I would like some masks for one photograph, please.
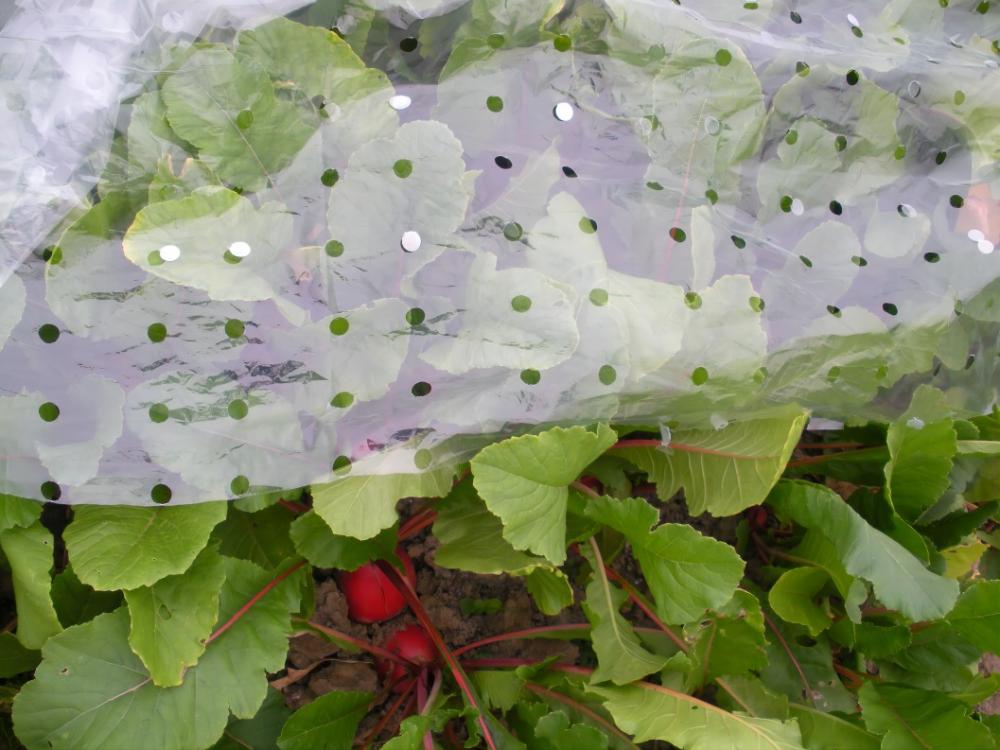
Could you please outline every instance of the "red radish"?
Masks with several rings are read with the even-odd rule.
[[[398,655],[418,667],[430,665],[436,661],[437,654],[434,644],[421,626],[413,624],[396,631],[389,639],[384,646],[386,650]],[[394,682],[398,688],[407,671],[403,665],[384,659],[376,659],[376,669],[380,677],[385,681]]]
[[[397,588],[374,563],[368,562],[354,571],[340,574],[339,583],[347,601],[349,617],[357,622],[366,623],[382,622],[399,614],[405,607],[405,600]],[[415,586],[416,579],[413,563],[401,546],[396,548],[396,554],[403,566],[407,580]]]

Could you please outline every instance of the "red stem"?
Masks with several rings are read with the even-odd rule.
[[[300,561],[276,576],[263,587],[241,607],[222,625],[211,634],[205,642],[206,646],[218,638],[230,628],[248,612],[255,604],[280,583],[305,565],[306,561]]]
[[[399,541],[403,541],[418,534],[424,529],[433,524],[437,518],[437,510],[429,509],[410,518],[400,528],[397,535]]]
[[[599,498],[601,496],[597,492],[579,480],[576,480],[571,483],[570,487],[593,499]]]
[[[412,667],[413,663],[394,653],[362,639],[356,638],[340,631],[311,621],[303,620],[311,627],[327,635],[333,640],[346,642],[375,656],[392,661],[408,668]]]
[[[494,643],[531,637],[539,633],[554,632],[587,631],[592,627],[586,623],[568,624],[541,626],[503,633],[481,639],[453,650],[452,654],[456,657],[468,652]]]
[[[283,499],[279,499],[277,503],[294,513],[299,514],[303,514],[309,511],[311,509],[303,504],[292,501],[287,501]]]
[[[432,640],[452,673],[453,677],[470,705],[479,712],[477,717],[484,739],[491,750],[498,750],[485,718],[486,712],[480,705],[477,697],[459,662],[448,648],[443,638],[424,608],[408,580],[397,569],[380,559],[377,563],[382,571],[397,587],[415,616],[427,634]]]

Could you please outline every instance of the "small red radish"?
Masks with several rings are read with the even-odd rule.
[[[350,618],[360,623],[372,623],[385,621],[399,614],[406,606],[404,598],[398,589],[375,563],[368,562],[354,571],[340,574],[338,581],[346,599]],[[396,554],[403,566],[405,576],[410,583],[415,586],[416,578],[413,563],[401,546],[396,548]]]
[[[426,666],[434,663],[438,655],[432,641],[421,626],[415,624],[396,630],[383,647],[390,652],[399,656],[418,667]],[[376,659],[376,670],[382,680],[395,683],[398,689],[402,684],[401,679],[406,676],[407,672],[406,668],[397,662],[393,662],[386,659]]]

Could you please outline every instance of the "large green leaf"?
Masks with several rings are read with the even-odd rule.
[[[38,650],[26,648],[12,632],[0,633],[0,679],[6,679],[21,673],[34,670],[41,658]]]
[[[388,79],[381,71],[368,67],[339,35],[330,30],[296,23],[284,18],[278,18],[270,22],[240,34],[236,51],[236,59],[250,68],[257,66],[271,77],[287,86],[293,85],[309,98],[322,96],[324,108],[330,104],[341,105],[353,99],[391,89]]]
[[[482,500],[477,496],[470,480],[465,478],[437,506],[438,515],[433,527],[433,534],[440,544],[435,553],[435,564],[443,567],[483,574],[516,573],[526,573],[543,566],[550,566],[547,560],[515,549],[503,536],[503,525],[498,517],[489,512]]]
[[[719,677],[742,676],[766,666],[767,662],[764,622],[760,605],[756,597],[745,591],[737,590],[731,600],[699,622],[685,626],[685,638],[691,645],[688,654],[693,665],[688,678],[688,687],[693,690],[702,689],[711,681]]]
[[[579,427],[551,429],[536,435],[527,435],[509,439],[484,448],[471,462],[475,486],[490,512],[499,517],[503,523],[503,536],[515,549],[531,551],[558,565],[565,560],[566,513],[570,483],[576,480],[582,471],[617,440],[616,433],[602,423],[594,430]]]
[[[278,740],[279,750],[310,750],[321,746],[326,750],[350,750],[358,724],[365,715],[374,696],[368,693],[345,691],[336,691],[322,695],[295,712],[285,725]]]
[[[731,515],[762,502],[781,475],[808,417],[804,412],[796,409],[775,417],[736,423],[719,430],[679,430],[673,433],[666,449],[644,448],[617,448],[614,454],[624,456],[649,475],[662,499],[668,500],[683,486],[689,514],[698,515],[707,512],[717,516]]]
[[[724,543],[706,536],[686,524],[665,524],[652,528],[659,518],[657,510],[641,499],[631,498],[619,501],[605,496],[588,501],[585,511],[588,516],[624,534],[630,543],[655,601],[658,615],[667,622],[673,624],[686,623],[696,619],[707,609],[722,607],[730,600],[743,574],[744,564],[733,548]]]
[[[161,92],[169,124],[178,135],[198,149],[199,157],[226,181],[245,190],[255,190],[267,183],[272,175],[286,165],[305,143],[318,124],[318,119],[287,100],[278,98],[266,74],[258,68],[242,64],[226,48],[206,47],[197,50],[164,82]],[[249,121],[248,127],[242,128],[237,124]]]
[[[994,747],[993,737],[986,727],[968,716],[969,707],[945,694],[904,686],[868,681],[859,690],[858,697],[862,707],[862,716],[869,731],[885,736],[881,747],[893,750],[953,750],[957,748],[973,748],[985,750]]]
[[[0,532],[8,529],[28,527],[35,523],[40,518],[42,510],[42,504],[38,502],[8,495],[0,494]]]
[[[325,568],[334,568],[342,570],[354,570],[370,560],[391,558],[397,542],[396,529],[387,528],[371,539],[361,540],[350,537],[335,535],[323,519],[312,510],[295,520],[290,529],[290,536],[297,552],[315,566]]]
[[[291,714],[291,710],[286,707],[283,694],[275,689],[270,688],[264,701],[257,713],[252,719],[232,719],[224,731],[223,736],[212,750],[274,750],[279,735],[285,722]]]
[[[17,639],[28,649],[38,649],[53,635],[62,630],[51,596],[51,571],[54,561],[53,536],[38,520],[31,526],[8,529],[0,533],[0,546],[10,566],[17,614]]]
[[[634,735],[637,742],[659,739],[669,742],[682,750],[803,750],[799,729],[794,721],[754,718],[738,713],[732,713],[688,695],[664,687],[631,685],[620,687],[601,686],[590,689],[605,698],[605,707],[614,718],[616,724],[625,731]]]
[[[804,747],[810,750],[880,750],[881,746],[880,738],[857,725],[835,715],[797,704],[792,704],[789,711],[800,727]]]
[[[160,687],[180,686],[186,668],[195,665],[205,649],[205,643],[218,616],[220,591],[225,577],[224,561],[215,545],[205,548],[184,573],[163,578],[151,585],[124,592],[130,619],[129,645],[145,666],[154,684]]]
[[[785,571],[773,585],[768,594],[769,604],[776,614],[786,621],[804,625],[813,637],[831,625],[831,619],[826,610],[814,601],[817,595],[830,579],[825,571],[817,567],[800,567]]]
[[[927,620],[942,617],[953,607],[958,594],[958,583],[932,573],[895,541],[869,525],[835,493],[825,486],[799,481],[783,481],[776,486],[767,500],[780,515],[821,533],[835,546],[841,562],[848,573],[871,582],[878,597],[888,607],[896,609],[913,620]]]
[[[173,283],[202,290],[215,300],[253,301],[272,298],[278,285],[285,280],[286,270],[279,261],[293,237],[293,217],[284,207],[274,202],[256,206],[248,199],[224,187],[205,187],[196,190],[189,196],[149,204],[137,214],[121,243],[126,257],[148,273]],[[251,253],[235,264],[226,261],[227,248],[235,241],[248,242]],[[161,257],[160,248],[172,245],[180,249],[180,257],[168,262]]]
[[[257,602],[244,616],[208,645],[198,664],[186,672],[181,687],[157,688],[140,660],[128,645],[129,616],[125,607],[71,628],[49,640],[43,649],[43,660],[33,680],[22,689],[14,703],[14,726],[20,740],[31,750],[131,750],[148,746],[153,737],[159,750],[189,750],[211,746],[223,733],[230,713],[239,718],[252,718],[266,697],[268,674],[284,666],[290,627],[289,612],[298,606],[297,585],[289,578]],[[226,581],[221,594],[218,624],[225,622],[271,580],[271,574],[246,561],[225,559]]]
[[[81,505],[75,507],[73,521],[63,534],[74,570],[80,580],[98,590],[130,589],[151,585],[162,578],[184,572],[205,545],[213,529],[226,515],[227,503],[216,502],[192,505],[156,508]]]
[[[586,589],[586,598],[583,604],[584,611],[592,625],[591,638],[598,665],[592,676],[593,683],[611,681],[619,685],[624,685],[661,669],[667,663],[668,657],[651,653],[644,648],[632,626],[620,613],[620,609],[627,599],[626,593],[612,584],[608,579],[601,564],[592,560],[593,576]]]
[[[423,473],[403,474],[376,474],[345,477],[326,484],[312,486],[313,508],[316,514],[325,521],[335,534],[364,540],[373,538],[381,531],[392,526],[397,520],[396,505],[399,500],[411,497],[441,497],[447,494],[452,485],[453,469],[441,469]]]
[[[218,525],[213,532],[213,538],[220,540],[219,552],[224,555],[248,560],[267,569],[275,570],[281,562],[295,555],[295,548],[289,536],[293,513],[281,506],[273,505],[256,512],[247,512],[230,507],[225,521]]]
[[[915,394],[908,410],[890,426],[887,438],[890,460],[885,466],[885,492],[896,511],[905,519],[912,522],[938,499],[948,487],[953,458],[957,450],[956,435],[948,406],[942,392],[929,387],[921,387]]]
[[[955,632],[984,651],[1000,653],[1000,581],[977,581],[962,593],[954,608],[948,616],[948,622]]]

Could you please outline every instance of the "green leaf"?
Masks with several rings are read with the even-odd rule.
[[[256,512],[245,512],[230,506],[226,519],[214,529],[213,538],[220,540],[220,553],[227,556],[248,560],[267,569],[273,570],[285,560],[297,553],[289,536],[293,515],[288,509],[280,506],[271,506]]]
[[[307,97],[322,96],[325,104],[343,104],[351,100],[387,90],[386,99],[391,95],[391,87],[385,73],[368,67],[342,38],[331,30],[296,23],[285,18],[278,18],[239,35],[236,59],[249,68],[256,66],[287,87],[294,86]],[[336,116],[336,108],[331,106],[332,116]]]
[[[142,661],[156,686],[165,687],[181,685],[186,668],[195,665],[205,649],[205,643],[218,617],[220,592],[225,576],[224,561],[215,545],[205,548],[184,573],[166,577],[149,586],[126,591],[125,596],[130,618],[129,645]]]
[[[38,650],[26,648],[12,632],[0,633],[0,679],[6,679],[22,673],[34,670],[40,660],[40,654]]]
[[[79,581],[74,572],[71,565],[67,565],[61,572],[54,577],[52,584],[52,600],[60,621],[65,628],[88,621],[97,615],[117,609],[123,601],[122,591],[96,591],[91,587]]]
[[[635,736],[636,743],[656,739],[668,742],[683,750],[802,750],[800,732],[794,721],[755,718],[737,713],[732,713],[688,695],[660,686],[649,685],[641,687],[633,685],[621,687],[600,686],[592,687],[591,691],[605,698],[605,706],[621,729]]]
[[[903,684],[918,688],[951,692],[963,691],[969,688],[978,673],[977,665],[982,653],[955,630],[945,619],[912,633],[909,647],[879,662],[880,674],[885,681]]]
[[[248,199],[227,188],[211,186],[197,189],[185,197],[148,204],[139,211],[122,241],[125,257],[150,274],[172,283],[203,290],[214,300],[254,301],[273,298],[279,285],[286,280],[286,271],[280,261],[293,239],[293,219],[285,207],[273,202],[256,206]],[[242,238],[251,245],[251,253],[237,264],[227,263],[224,256],[233,240]],[[158,251],[169,244],[181,249],[181,256],[173,262],[163,262]],[[217,328],[216,339],[222,338]]]
[[[657,486],[658,495],[666,502],[683,486],[685,490],[685,498],[690,515],[700,515],[706,511],[717,516],[731,515],[762,502],[780,477],[805,424],[808,415],[799,410],[787,410],[785,414],[770,418],[735,423],[720,430],[679,430],[671,434],[669,451],[651,448],[634,448],[616,449],[615,454],[627,458],[648,475]]]
[[[315,115],[310,122],[306,112],[287,100],[278,98],[266,74],[257,68],[241,64],[228,50],[220,47],[204,47],[193,52],[181,66],[164,82],[161,92],[169,124],[175,133],[198,149],[199,158],[207,164],[224,180],[245,190],[255,190],[266,184],[272,175],[288,164],[305,144],[319,122]],[[252,114],[252,124],[244,130],[239,127],[237,118],[244,110]]]
[[[988,729],[968,716],[969,707],[943,693],[884,683],[877,684],[870,681],[861,686],[858,695],[862,708],[862,716],[868,729],[877,734],[884,735],[882,747],[894,750],[952,750],[956,748],[994,748],[993,739]]]
[[[255,716],[251,719],[239,719],[231,720],[225,730],[222,739],[214,746],[212,750],[274,750],[282,728],[292,712],[285,705],[283,693],[269,687],[266,698]]]
[[[330,192],[327,220],[331,237],[344,244],[343,262],[336,266],[338,278],[356,279],[361,283],[384,274],[415,271],[430,261],[446,248],[455,246],[454,232],[462,224],[473,190],[473,182],[467,177],[462,145],[447,126],[437,121],[419,120],[405,123],[389,137],[372,139],[353,152],[340,179]],[[403,233],[418,228],[421,242],[419,256],[400,259],[398,250]],[[398,177],[392,168],[400,159],[410,162],[413,171],[405,178]],[[358,220],[367,216],[379,216],[379,221]],[[435,287],[433,294],[440,294],[440,287]],[[411,294],[422,297],[423,290]]]
[[[360,540],[349,537],[335,535],[321,517],[313,511],[309,511],[298,518],[291,524],[290,535],[298,554],[306,558],[312,565],[323,568],[333,568],[350,571],[356,569],[368,561],[376,559],[391,559],[397,542],[397,536],[394,528],[387,528],[370,540]]]
[[[470,477],[455,485],[450,494],[437,505],[438,515],[433,527],[433,533],[440,545],[435,553],[435,564],[447,568],[482,574],[495,574],[506,573],[529,576],[533,572],[548,568],[554,577],[559,575],[547,560],[515,549],[503,536],[503,527],[499,518],[488,511],[484,503],[476,493]],[[566,595],[558,581],[551,579],[544,582],[547,592],[538,591],[544,598],[555,597],[548,603],[553,606]],[[543,580],[535,577],[533,586],[543,586]]]
[[[545,615],[554,616],[574,603],[574,592],[572,586],[565,573],[557,568],[539,567],[532,570],[525,578],[525,585],[539,610]]]
[[[570,718],[565,711],[557,710],[549,713],[539,718],[534,727],[534,736],[536,743],[531,746],[540,750],[602,750],[609,746],[607,736],[594,727],[581,723],[571,723]]]
[[[80,580],[98,590],[130,589],[151,585],[162,578],[184,572],[205,546],[212,530],[226,515],[227,505],[224,501],[173,507],[151,508],[142,507],[77,505],[74,509],[74,520],[64,531],[64,538],[75,573]]]
[[[0,532],[10,529],[28,527],[40,519],[42,509],[42,504],[38,502],[8,495],[0,494]]]
[[[921,528],[923,534],[932,540],[939,549],[959,544],[965,537],[980,527],[1000,510],[1000,502],[990,501],[968,512],[964,507],[959,511],[949,514],[929,525]]]
[[[809,750],[879,750],[881,746],[879,737],[841,717],[799,704],[791,704],[790,709],[791,716],[797,721],[802,735],[803,746]]]
[[[942,392],[925,385],[917,390],[908,410],[890,426],[887,438],[890,460],[885,467],[885,495],[899,514],[908,521],[913,521],[939,498],[949,486],[949,476],[957,447],[953,421],[950,417],[951,411]]]
[[[633,498],[620,501],[603,497],[590,500],[585,509],[587,516],[624,534],[630,543],[655,601],[658,615],[668,623],[677,624],[694,621],[707,609],[721,607],[729,601],[743,575],[744,563],[732,547],[702,534],[686,524],[664,524],[652,529],[659,517],[658,512],[644,500]]]
[[[326,522],[334,534],[365,540],[373,538],[382,530],[390,527],[397,521],[396,504],[401,499],[412,497],[444,497],[451,488],[454,471],[450,469],[442,469],[424,473],[412,474],[378,474],[345,477],[328,484],[314,485],[312,489],[314,511]]]
[[[285,725],[278,740],[279,750],[311,750],[319,746],[333,750],[350,750],[359,723],[365,715],[374,696],[369,693],[346,691],[336,691],[322,695],[295,712]]]
[[[196,666],[187,670],[181,687],[157,688],[128,643],[129,617],[125,607],[69,629],[49,640],[43,648],[43,663],[37,668],[35,679],[25,685],[14,702],[14,725],[19,738],[29,749],[72,750],[128,750],[147,746],[154,737],[160,750],[189,750],[211,746],[222,734],[230,714],[247,719],[254,717],[267,694],[267,673],[284,667],[290,629],[289,612],[298,606],[298,587],[289,578],[258,601],[247,613],[209,645]],[[222,590],[218,623],[224,623],[271,580],[272,574],[248,562],[226,558],[226,582]]]
[[[643,647],[632,626],[619,612],[627,597],[625,592],[611,584],[606,575],[599,556],[594,559],[588,554],[594,574],[586,588],[586,597],[583,603],[584,612],[592,625],[591,638],[598,665],[591,678],[594,683],[611,681],[619,685],[626,684],[663,668],[667,661],[667,657],[651,653]]]
[[[486,702],[489,708],[505,712],[510,710],[521,698],[524,680],[511,670],[477,670],[472,676],[480,695]]]
[[[490,512],[499,517],[503,524],[503,536],[515,549],[533,551],[560,566],[566,559],[566,514],[570,483],[576,480],[582,471],[617,440],[617,434],[606,425],[601,424],[593,431],[582,427],[554,428],[538,434],[511,438],[483,449],[471,462],[475,486]]]
[[[767,662],[763,615],[757,598],[744,590],[737,590],[731,600],[698,623],[691,624],[685,627],[685,638],[691,645],[688,653],[693,665],[688,680],[687,688],[699,690],[718,677],[741,676],[766,666]]]
[[[841,562],[848,573],[871,582],[878,597],[886,606],[898,610],[913,620],[927,620],[940,618],[950,610],[958,595],[958,583],[933,574],[896,542],[870,526],[834,492],[825,486],[799,481],[781,481],[767,500],[782,517],[790,518],[804,527],[818,530],[835,545]]]
[[[816,597],[829,580],[828,574],[819,568],[809,567],[801,567],[785,571],[773,585],[768,595],[769,604],[778,616],[787,621],[805,626],[813,637],[827,628],[832,622],[830,614],[814,601]]]
[[[53,635],[60,632],[62,628],[51,599],[51,571],[54,561],[53,537],[39,520],[29,526],[9,529],[0,532],[0,546],[10,566],[17,614],[17,639],[28,649],[38,649]]]
[[[984,651],[1000,654],[1000,581],[977,581],[962,593],[947,619],[955,633]]]
[[[834,669],[831,647],[824,634],[814,639],[809,637],[805,628],[797,625],[784,623],[766,615],[768,645],[767,650],[767,664],[759,673],[767,688],[785,694],[792,703],[801,703],[819,710],[851,713],[856,711],[856,699],[844,686]]]
[[[831,639],[846,646],[870,658],[884,658],[898,653],[909,646],[912,640],[909,628],[904,625],[883,625],[870,622],[854,623],[847,619],[840,619],[829,631]]]

